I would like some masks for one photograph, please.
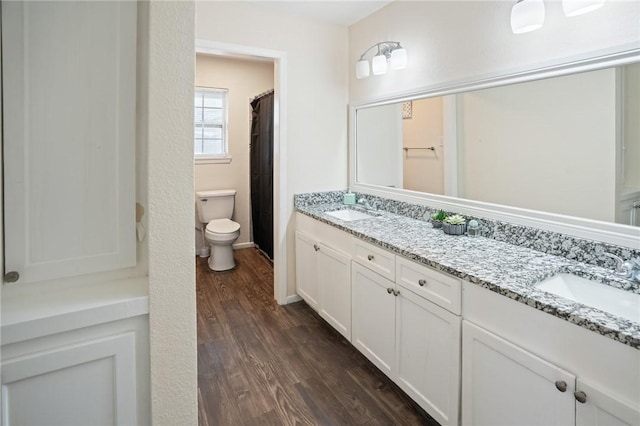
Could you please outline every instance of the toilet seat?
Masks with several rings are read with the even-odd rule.
[[[234,233],[240,230],[240,226],[238,223],[225,218],[226,219],[218,219],[212,220],[207,224],[206,229],[206,234],[212,234],[225,235]]]

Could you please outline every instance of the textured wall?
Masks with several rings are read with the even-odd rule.
[[[197,388],[195,280],[192,231],[194,226],[192,120],[195,50],[194,42],[195,12],[194,3],[189,1],[167,2],[156,0],[149,3],[148,104],[148,188],[150,329],[152,421],[154,425],[197,425]]]
[[[585,56],[592,52],[632,43],[638,44],[640,37],[640,1],[609,1],[600,9],[588,14],[569,18],[564,15],[560,1],[545,1],[546,17],[544,26],[538,30],[524,34],[513,34],[510,27],[510,11],[516,1],[395,1],[384,8],[349,27],[349,50],[350,100],[363,99],[480,77],[489,74],[506,74],[515,70],[530,69],[543,65],[566,63],[568,59]],[[355,79],[355,63],[367,47],[384,40],[399,40],[408,51],[408,65],[406,69],[361,80]]]

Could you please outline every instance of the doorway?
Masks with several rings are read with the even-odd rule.
[[[219,57],[271,62],[273,66],[274,111],[273,130],[273,254],[274,278],[274,298],[278,304],[287,304],[286,232],[287,221],[284,213],[286,209],[286,163],[285,159],[286,143],[286,53],[246,46],[200,40],[196,40],[196,54],[214,55]]]

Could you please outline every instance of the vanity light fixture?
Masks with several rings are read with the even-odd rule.
[[[375,44],[366,50],[361,56],[359,60],[356,64],[356,78],[360,79],[369,77],[370,73],[369,61],[364,57],[372,48],[377,48],[377,52],[372,60],[371,67],[371,72],[375,75],[381,75],[386,73],[389,65],[394,70],[406,68],[407,60],[407,52],[400,44],[400,42],[388,41],[384,41]]]
[[[599,8],[603,6],[606,0],[563,0],[562,3],[564,12],[566,16],[571,17],[581,15],[590,12]]]
[[[545,16],[545,8],[543,0],[518,0],[516,4],[512,7],[511,14],[511,27],[514,34],[519,34],[533,31],[540,28],[544,24]]]

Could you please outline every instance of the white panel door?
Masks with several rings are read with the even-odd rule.
[[[317,242],[309,236],[299,231],[296,231],[296,243],[295,247],[296,255],[296,279],[297,293],[304,299],[307,304],[317,311],[319,309],[318,286],[318,273],[316,252],[319,247]]]
[[[131,332],[43,352],[8,360],[2,362],[2,399],[3,413],[2,424],[7,425],[63,425],[67,426],[108,425],[137,425],[137,413],[135,357],[135,335]]]
[[[390,378],[394,364],[395,348],[395,298],[393,292],[396,285],[391,281],[352,261],[352,343],[372,362]]]
[[[635,405],[630,402],[624,401],[620,398],[609,395],[596,387],[578,378],[576,385],[576,426],[635,426],[640,425],[640,407],[637,401]]]
[[[4,125],[5,202],[6,270],[20,272],[20,282],[30,282],[133,266],[135,261],[135,137],[136,19],[137,2],[6,2],[2,4],[3,119]]]
[[[467,425],[551,426],[560,425],[573,425],[575,421],[575,376],[545,361],[505,340],[463,320],[462,337],[463,346],[462,355],[462,424]]]
[[[393,380],[441,425],[458,425],[460,378],[460,352],[461,318],[399,286],[400,295],[396,299],[396,365]]]
[[[319,310],[320,315],[351,342],[351,258],[345,254],[323,244],[319,244],[319,250],[317,251],[318,279],[318,288],[320,309]]]

